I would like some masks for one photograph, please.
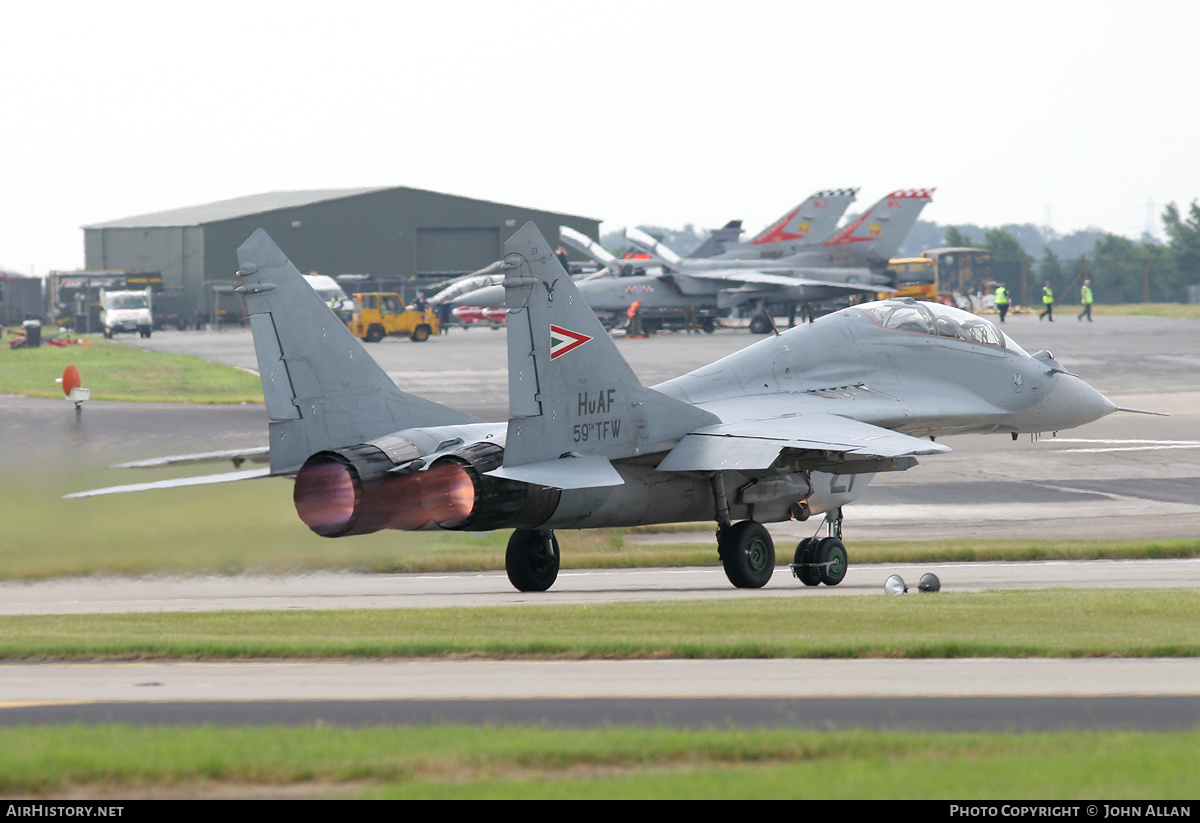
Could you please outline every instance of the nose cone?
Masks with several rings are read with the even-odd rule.
[[[1099,419],[1115,411],[1117,407],[1099,391],[1084,381],[1069,374],[1060,373],[1053,376],[1050,393],[1039,409],[1043,431],[1068,429],[1084,425]]]
[[[505,288],[501,285],[482,288],[465,294],[453,299],[450,304],[455,307],[465,306],[474,307],[498,307],[505,306]]]

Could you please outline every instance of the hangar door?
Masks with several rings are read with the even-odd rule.
[[[463,228],[459,229],[439,228],[418,228],[417,233],[417,274],[441,272],[472,272],[485,267],[501,258],[499,228]]]

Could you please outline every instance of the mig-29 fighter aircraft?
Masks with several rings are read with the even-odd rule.
[[[849,562],[841,536],[844,508],[858,497],[876,472],[909,470],[918,456],[950,451],[933,439],[948,434],[1046,432],[1080,426],[1117,410],[1103,395],[1062,368],[1046,351],[1030,356],[988,320],[948,307],[899,298],[850,308],[769,338],[689,374],[649,388],[642,385],[531,222],[506,242],[503,266],[508,309],[509,421],[492,423],[400,391],[307,285],[285,255],[261,229],[238,249],[240,286],[252,327],[270,425],[270,474],[295,477],[294,499],[299,518],[319,535],[340,537],[384,530],[513,530],[506,553],[507,577],[520,591],[546,591],[557,579],[560,553],[556,530],[699,521],[715,522],[718,552],[729,580],[737,587],[762,587],[775,569],[775,547],[763,523],[823,516],[828,536],[800,541],[792,569],[805,585],[838,584]]]

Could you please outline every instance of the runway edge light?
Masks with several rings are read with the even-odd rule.
[[[90,389],[82,387],[80,374],[76,366],[68,365],[65,369],[61,378],[57,378],[56,382],[60,383],[67,398],[75,403],[76,409],[81,409],[83,402],[90,398]]]

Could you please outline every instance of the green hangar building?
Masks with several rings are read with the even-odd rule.
[[[271,192],[85,226],[85,267],[89,270],[117,270],[161,273],[163,288],[185,294],[189,310],[207,308],[213,291],[226,292],[233,283],[237,265],[236,248],[257,229],[264,228],[301,271],[334,276],[351,272],[385,280],[433,279],[478,270],[502,258],[503,242],[527,221],[533,221],[552,244],[558,243],[558,226],[564,225],[598,239],[600,220],[402,187]]]

